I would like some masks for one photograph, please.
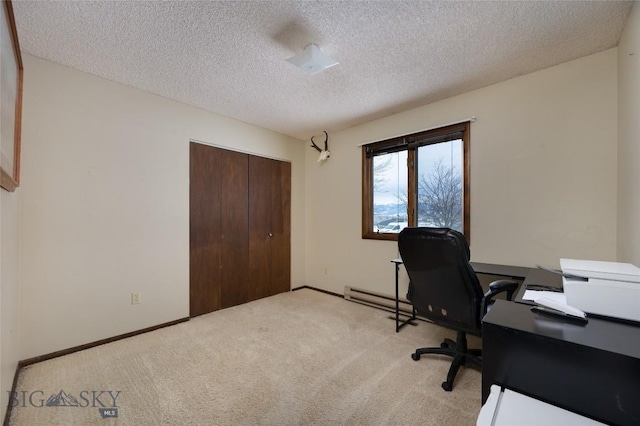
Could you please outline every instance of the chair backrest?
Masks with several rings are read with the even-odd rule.
[[[483,291],[478,279],[469,262],[470,252],[466,240],[462,234],[449,228],[419,228],[406,228],[399,233],[398,242],[399,251],[410,280],[409,298],[418,312],[430,320],[447,327],[479,335],[481,330],[481,321],[480,314],[483,297]]]

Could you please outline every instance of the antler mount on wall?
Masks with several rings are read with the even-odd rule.
[[[311,137],[311,147],[312,147],[317,150],[320,154],[320,155],[317,161],[320,162],[325,160],[330,157],[330,152],[328,149],[328,133],[325,131],[322,132],[325,134],[324,149],[325,150],[322,149],[315,143],[314,138],[315,136]]]

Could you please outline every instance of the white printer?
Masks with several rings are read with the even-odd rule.
[[[588,313],[635,321],[640,321],[640,268],[628,263],[567,259],[560,259],[561,268],[564,273],[586,278],[587,279],[575,279],[563,277],[563,285],[567,304]]]

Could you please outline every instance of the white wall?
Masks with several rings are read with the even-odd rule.
[[[18,214],[18,207],[20,196],[20,188],[12,193],[0,189],[0,397],[0,418],[4,418],[8,401],[6,396],[11,389],[17,365],[20,359],[20,319],[19,302],[20,290],[19,286],[18,249],[19,245],[18,230],[19,219]]]
[[[618,131],[619,135],[618,160],[618,228],[617,232],[618,242],[618,257],[621,262],[628,262],[640,266],[640,76],[640,4],[635,2],[628,19],[618,47]]]
[[[637,149],[637,129],[630,138],[624,135],[637,121],[622,118],[617,122],[617,77],[621,88],[637,94],[637,67],[624,71],[623,57],[611,50],[330,135],[331,158],[323,164],[316,163],[317,153],[305,143],[26,55],[22,184],[20,189],[21,359],[32,357],[188,316],[188,141],[192,139],[292,161],[292,287],[307,284],[339,293],[348,285],[391,294],[394,269],[388,260],[398,255],[395,242],[361,240],[361,152],[357,144],[423,129],[476,115],[471,132],[472,260],[523,265],[541,263],[554,266],[560,256],[612,260],[616,258],[616,219],[617,131],[621,131],[621,150]],[[639,258],[638,209],[628,205],[638,199],[638,185],[620,192],[620,221],[632,222],[635,238],[619,237],[621,257]],[[11,369],[4,350],[18,341],[15,329],[10,340],[5,339],[7,324],[17,324],[16,313],[2,309],[2,373]],[[5,271],[6,261],[2,258],[2,294],[18,300],[17,269]],[[637,47],[638,8],[636,4],[622,39]],[[129,304],[130,291],[140,291],[143,303],[134,307]],[[630,116],[638,117],[638,96],[633,94]],[[3,228],[3,248],[6,235],[17,250],[17,241]],[[635,168],[621,165],[620,177]],[[10,380],[2,377],[3,395]],[[3,193],[2,215],[8,210]],[[15,281],[6,286],[5,274]]]
[[[392,294],[394,270],[389,260],[397,256],[397,242],[365,240],[361,237],[361,150],[358,144],[404,134],[474,116],[478,119],[471,126],[471,251],[473,261],[529,266],[539,263],[556,267],[560,257],[611,260],[616,258],[616,189],[617,93],[616,48],[590,56],[330,135],[331,158],[324,164],[317,164],[315,151],[307,149],[307,284],[341,294],[346,285]]]
[[[305,162],[303,142],[278,134],[30,56],[25,54],[23,155],[20,210],[21,336],[21,359],[29,358],[189,316],[189,140],[196,140],[292,162],[292,287],[304,285]],[[130,305],[130,292],[141,293],[142,304]]]

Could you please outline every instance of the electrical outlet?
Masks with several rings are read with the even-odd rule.
[[[140,302],[140,293],[134,292],[135,293],[131,293],[131,303],[132,305],[139,304]]]

